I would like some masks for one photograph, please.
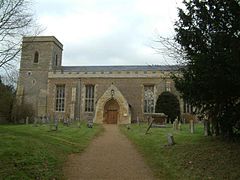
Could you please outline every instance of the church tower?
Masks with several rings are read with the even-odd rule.
[[[20,66],[18,85],[17,92],[17,99],[19,104],[24,105],[31,106],[34,112],[34,116],[41,116],[46,115],[47,111],[47,98],[48,76],[48,72],[57,69],[61,68],[62,60],[62,55],[63,45],[53,36],[38,36],[36,37],[24,37],[22,44],[22,50]]]

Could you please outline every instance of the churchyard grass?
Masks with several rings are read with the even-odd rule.
[[[96,125],[92,128],[87,128],[87,124],[83,124],[80,128],[72,126],[68,127],[59,124],[58,131],[50,131],[49,125],[39,125],[36,127],[30,125],[0,125],[0,179],[63,179],[63,173],[62,169],[68,154],[82,152],[87,146],[92,138],[102,132],[103,130],[102,126]]]
[[[150,166],[155,174],[160,179],[235,179],[239,179],[240,175],[240,158],[239,154],[240,150],[240,143],[227,142],[217,137],[204,137],[203,126],[202,124],[195,125],[195,134],[190,134],[189,125],[182,125],[182,130],[173,130],[172,125],[168,125],[167,128],[151,128],[148,134],[144,135],[148,126],[144,124],[139,125],[131,125],[129,130],[124,126],[120,126],[121,131],[133,142],[141,154],[145,157],[146,161]],[[172,146],[168,146],[167,135],[168,133],[172,133],[176,144]]]

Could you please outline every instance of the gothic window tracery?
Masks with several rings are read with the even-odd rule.
[[[154,111],[154,86],[152,85],[146,85],[148,86],[144,86],[144,112],[147,113],[153,113]]]

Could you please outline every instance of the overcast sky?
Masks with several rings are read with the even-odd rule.
[[[63,45],[63,65],[139,65],[161,65],[174,64],[174,60],[170,60],[165,56],[156,53],[151,47],[155,38],[157,33],[163,36],[171,36],[174,34],[173,25],[177,17],[177,8],[182,0],[41,0],[34,3],[36,15],[40,24],[46,29],[41,35],[55,36]]]

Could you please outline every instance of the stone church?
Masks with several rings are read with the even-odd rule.
[[[34,115],[39,117],[44,116],[52,117],[56,116],[64,118],[77,119],[91,121],[95,123],[105,123],[126,124],[134,122],[137,120],[144,121],[148,115],[155,112],[155,106],[158,96],[165,91],[170,91],[179,98],[181,111],[183,112],[184,108],[183,102],[175,88],[172,80],[170,77],[170,72],[177,72],[176,66],[82,66],[62,66],[62,57],[63,45],[53,36],[39,36],[35,37],[23,37],[22,50],[17,95],[18,103],[30,105],[34,112]]]

